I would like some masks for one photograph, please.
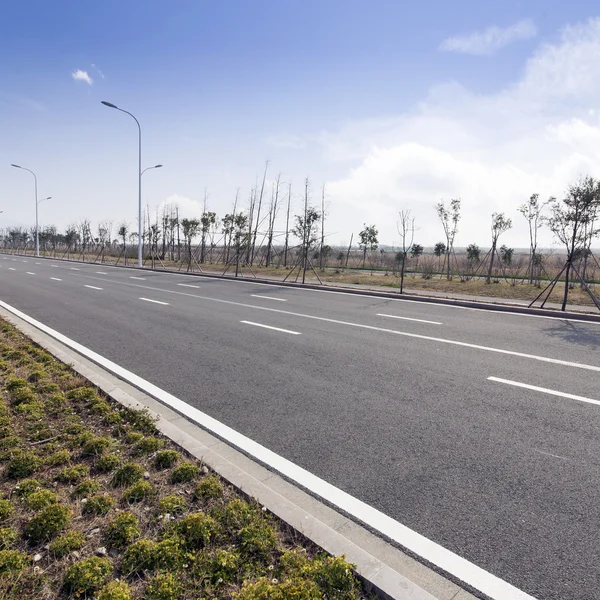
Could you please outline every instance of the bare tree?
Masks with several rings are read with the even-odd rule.
[[[399,212],[399,220],[397,224],[397,227],[401,242],[401,249],[402,257],[400,271],[400,293],[403,293],[403,287],[405,271],[405,267],[407,255],[413,246],[415,229],[415,219],[411,215],[411,210],[403,210]]]
[[[287,268],[287,260],[289,244],[289,234],[290,230],[289,228],[290,212],[292,193],[292,186],[291,181],[288,185],[288,200],[287,204],[286,225],[285,237],[284,250],[284,268]]]
[[[492,213],[492,224],[491,228],[492,236],[492,243],[490,253],[490,259],[486,281],[487,284],[491,283],[491,279],[498,240],[501,234],[508,230],[512,227],[512,220],[504,215],[504,213]]]
[[[455,237],[458,231],[458,224],[460,217],[461,199],[452,199],[448,208],[442,200],[436,206],[436,211],[442,223],[446,240],[446,251],[444,261],[447,271],[447,279],[451,280],[450,267],[451,256],[454,254],[454,245]]]
[[[308,257],[310,249],[317,243],[318,223],[320,216],[319,212],[313,207],[309,206],[309,181],[307,177],[305,181],[304,210],[302,214],[295,217],[296,223],[292,231],[293,235],[301,239],[302,280],[305,284],[305,276],[309,260]]]
[[[278,174],[277,179],[273,186],[270,206],[269,210],[268,223],[267,244],[266,265],[268,268],[271,264],[271,260],[273,247],[274,227],[279,208],[279,202],[280,180],[281,174]]]
[[[545,202],[540,203],[539,194],[536,193],[531,196],[528,202],[521,205],[518,209],[528,222],[530,241],[530,256],[528,270],[530,284],[534,283],[535,269],[539,261],[536,260],[536,255],[538,240],[538,233],[546,219],[543,213],[544,209],[548,204],[553,202],[555,199],[551,198]]]
[[[200,229],[200,221],[197,219],[189,219],[185,218],[181,220],[181,225],[182,231],[184,238],[187,251],[187,268],[188,272],[191,268],[192,254],[192,239],[197,236]]]

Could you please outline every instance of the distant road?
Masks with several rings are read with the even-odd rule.
[[[597,600],[600,580],[598,495],[600,470],[600,324],[495,312],[425,303],[235,281],[0,255],[0,299],[153,383],[532,596],[544,600]]]

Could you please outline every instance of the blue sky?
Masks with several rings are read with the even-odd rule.
[[[105,99],[136,114],[144,130],[144,166],[163,162],[165,168],[144,175],[144,202],[152,208],[175,200],[190,217],[199,212],[206,188],[209,207],[221,216],[230,210],[237,187],[244,203],[267,158],[270,162],[270,176],[293,182],[298,192],[306,175],[311,179],[315,203],[325,183],[332,243],[343,243],[366,222],[378,225],[383,243],[398,243],[394,217],[401,208],[413,210],[422,243],[432,244],[442,235],[432,207],[440,198],[463,197],[465,216],[457,244],[486,243],[491,211],[504,209],[518,225],[516,206],[534,192],[559,195],[568,181],[594,167],[597,130],[597,91],[600,27],[594,20],[599,11],[592,2],[526,1],[490,2],[314,0],[134,2],[83,2],[79,1],[6,3],[0,25],[0,53],[3,77],[0,83],[0,226],[33,223],[32,187],[28,174],[9,167],[14,161],[37,172],[41,195],[54,197],[41,207],[42,223],[63,226],[83,218],[136,222],[136,127],[129,117],[99,105]],[[506,236],[513,245],[526,246],[523,223]],[[72,78],[76,71],[86,72],[88,80]]]

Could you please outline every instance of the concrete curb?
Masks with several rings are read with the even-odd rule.
[[[354,564],[367,589],[374,591],[387,600],[476,600],[476,597],[455,583],[384,540],[227,444],[153,398],[6,310],[0,307],[0,315],[61,361],[69,365],[114,400],[125,406],[136,408],[146,408],[157,420],[158,429],[188,453],[201,460],[233,485],[256,500],[286,523],[332,555],[345,555],[348,561]]]
[[[502,304],[434,297],[392,292],[387,292],[365,289],[361,290],[330,285],[305,284],[290,282],[280,282],[267,279],[243,277],[206,273],[185,272],[167,269],[160,269],[148,267],[139,268],[135,265],[120,265],[104,263],[96,263],[60,258],[39,257],[43,260],[53,260],[62,262],[105,265],[117,268],[123,268],[163,273],[237,281],[248,281],[265,285],[314,290],[390,299],[397,299],[418,302],[479,309],[497,312],[505,312],[583,321],[600,323],[600,315],[568,311],[564,312],[552,309],[530,308],[508,303]],[[32,256],[16,254],[14,256]]]

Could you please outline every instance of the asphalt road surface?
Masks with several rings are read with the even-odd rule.
[[[600,324],[460,308],[448,306],[180,275],[0,255],[0,299],[162,388],[450,550],[535,597],[544,600],[591,600],[600,598],[600,401],[600,368]]]

